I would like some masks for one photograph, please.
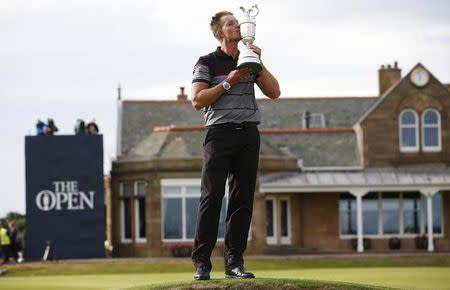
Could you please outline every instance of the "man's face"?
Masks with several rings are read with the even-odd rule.
[[[221,37],[229,41],[240,41],[241,37],[240,33],[240,29],[238,20],[232,15],[225,15],[221,17],[221,31],[219,32]]]

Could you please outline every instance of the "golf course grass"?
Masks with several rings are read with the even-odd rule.
[[[1,266],[8,269],[9,273],[0,277],[0,289],[60,290],[69,289],[131,289],[135,290],[154,289],[276,289],[398,289],[450,289],[450,256],[424,256],[407,257],[370,257],[295,259],[248,259],[245,266],[254,272],[257,278],[250,280],[243,280],[224,279],[223,266],[220,259],[214,259],[210,281],[194,282],[192,278],[194,271],[189,259],[163,259],[159,261],[150,259],[123,260],[119,259],[87,261],[62,261],[58,263],[31,263]]]

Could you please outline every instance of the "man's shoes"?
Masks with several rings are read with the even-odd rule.
[[[196,269],[196,273],[194,275],[194,279],[197,280],[210,280],[210,274],[208,269],[204,266],[201,266]]]
[[[245,271],[245,269],[241,266],[239,266],[229,270],[226,270],[225,275],[226,273],[226,278],[249,279],[254,278],[255,278],[254,274],[250,272]]]

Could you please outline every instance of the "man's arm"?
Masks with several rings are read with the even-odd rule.
[[[256,83],[263,93],[263,94],[272,99],[277,99],[280,95],[281,94],[279,84],[277,80],[267,69],[263,64],[262,66],[262,70],[259,76],[256,80]]]
[[[199,110],[214,103],[225,91],[221,83],[213,87],[209,87],[209,84],[205,82],[194,82],[191,87],[192,105],[196,110]],[[240,81],[239,80],[249,75],[251,71],[250,69],[242,69],[238,70],[234,70],[229,73],[226,80],[232,86]]]
[[[279,84],[277,80],[267,69],[264,65],[262,65],[262,69],[258,78],[256,79],[256,83],[263,93],[268,97],[272,99],[277,99],[280,95],[281,94]],[[251,49],[261,58],[261,50],[260,48],[256,46],[251,44],[247,44],[247,47]]]

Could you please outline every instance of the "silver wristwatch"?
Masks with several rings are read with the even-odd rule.
[[[229,90],[231,87],[230,83],[226,82],[228,81],[224,81],[222,82],[222,86],[225,90]]]

